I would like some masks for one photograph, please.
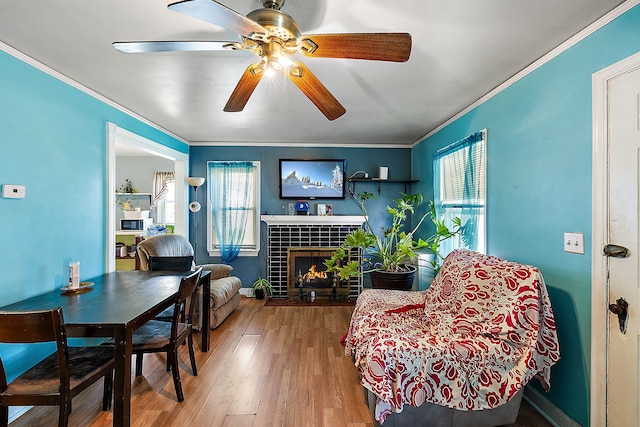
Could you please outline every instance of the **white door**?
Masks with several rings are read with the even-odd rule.
[[[610,310],[623,311],[619,308],[628,302],[628,318],[620,328],[618,315],[610,311],[608,327],[607,390],[607,425],[613,427],[639,426],[639,393],[640,386],[638,348],[640,344],[640,246],[639,241],[640,121],[640,67],[609,80],[608,128],[609,132],[609,191],[608,210],[609,218],[608,243],[628,248],[628,255],[623,257],[607,256],[609,276],[609,304],[615,305]]]

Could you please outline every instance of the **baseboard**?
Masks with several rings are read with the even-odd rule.
[[[251,290],[251,288],[241,288],[239,291],[241,295],[248,297],[253,297]]]
[[[555,427],[583,427],[567,415],[560,409],[552,403],[539,391],[532,387],[526,386],[523,398],[529,402],[535,409]]]
[[[15,406],[17,407],[12,406],[10,407],[9,408],[9,415],[8,420],[9,424],[14,421],[18,419],[19,417],[23,415],[29,410],[33,408],[33,406]]]

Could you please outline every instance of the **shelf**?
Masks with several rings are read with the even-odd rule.
[[[355,194],[356,183],[377,183],[378,195],[380,195],[381,191],[381,183],[397,183],[404,184],[404,188],[405,188],[404,192],[407,193],[408,185],[419,182],[419,180],[383,180],[371,178],[349,178],[348,181],[352,186],[352,192]]]

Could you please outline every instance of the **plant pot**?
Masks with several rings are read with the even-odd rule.
[[[261,300],[265,298],[265,294],[264,289],[254,289],[254,293],[255,297],[257,300]]]
[[[370,273],[372,288],[377,289],[386,289],[410,291],[413,286],[416,271],[416,267],[411,265],[406,265],[405,267],[410,271],[401,272],[374,271]]]

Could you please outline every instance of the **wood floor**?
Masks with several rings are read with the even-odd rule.
[[[264,306],[264,302],[243,297],[240,307],[217,329],[211,332],[211,349],[207,354],[196,349],[199,376],[191,376],[186,347],[182,349],[181,374],[185,398],[181,404],[176,401],[171,375],[166,372],[164,355],[146,355],[143,376],[132,379],[132,426],[194,426],[251,427],[255,426],[302,427],[344,426],[357,427],[373,426],[356,370],[350,358],[345,356],[339,342],[347,328],[353,307]],[[100,427],[112,425],[112,412],[101,412],[101,381],[74,399],[70,425]],[[12,423],[12,427],[57,425],[57,407],[39,407],[32,409]],[[518,422],[508,427],[552,427],[523,400]]]

